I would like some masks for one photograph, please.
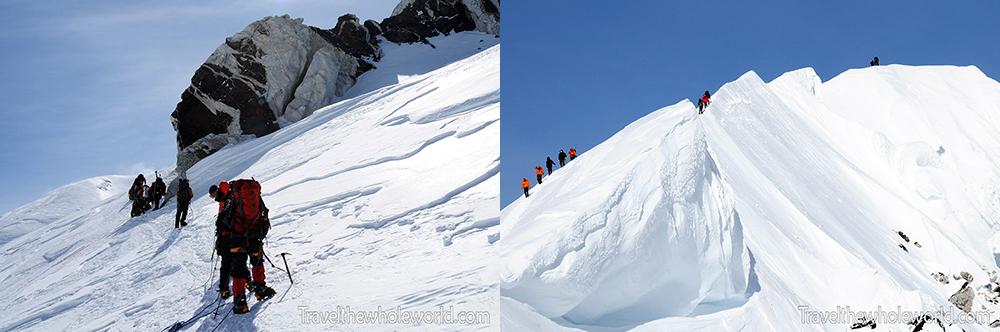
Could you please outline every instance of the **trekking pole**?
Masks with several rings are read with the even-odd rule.
[[[290,255],[290,253],[284,252],[279,255],[281,255],[283,260],[286,267],[286,273],[287,273],[289,277],[290,283],[294,283],[291,276],[290,271],[287,264],[287,260],[285,259],[285,255]]]

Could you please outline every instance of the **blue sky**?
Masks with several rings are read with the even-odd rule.
[[[932,65],[975,65],[993,80],[1000,77],[1000,2],[992,1],[697,1],[585,1],[550,0],[506,2],[503,9],[505,42],[502,68],[504,97],[501,155],[501,206],[505,206],[523,194],[519,183],[525,176],[535,184],[533,167],[573,146],[583,154],[635,120],[655,110],[688,99],[693,101],[707,90],[713,92],[752,69],[766,82],[793,70],[811,66],[824,82],[851,68],[867,67],[871,58],[878,55],[881,64]]]
[[[31,201],[58,187],[91,177],[115,174],[131,175],[166,168],[174,164],[176,152],[175,135],[169,117],[194,72],[225,39],[265,16],[286,14],[304,19],[304,24],[331,29],[342,14],[353,13],[363,20],[387,18],[399,0],[268,1],[55,1],[6,0],[0,3],[0,136],[0,215]]]

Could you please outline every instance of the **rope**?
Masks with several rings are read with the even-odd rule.
[[[215,270],[216,270],[216,266],[214,256],[215,249],[213,247],[212,261],[211,259],[212,270],[210,274],[209,273],[209,277],[206,281],[202,286],[203,290],[207,291],[207,286],[214,276]]]
[[[227,311],[227,312],[219,322],[215,328],[213,328],[212,332],[215,332],[221,325],[225,320],[227,318],[228,318],[231,313],[231,311]]]
[[[221,293],[214,301],[205,305],[190,318],[184,321],[179,321],[161,331],[168,332],[177,332],[181,330],[184,326],[191,322],[206,316],[212,312],[210,311],[205,311],[205,309],[209,309],[213,304],[220,303],[221,305]]]

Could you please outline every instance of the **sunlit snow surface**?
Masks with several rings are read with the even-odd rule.
[[[293,279],[266,263],[268,284],[279,294],[260,304],[250,299],[251,313],[222,319],[231,308],[231,300],[222,305],[218,318],[211,315],[191,322],[185,331],[227,331],[377,330],[451,330],[490,329],[488,324],[316,324],[303,316],[303,310],[329,312],[348,307],[353,311],[397,310],[430,311],[490,311],[497,297],[491,287],[495,278],[486,268],[494,260],[489,239],[499,221],[500,67],[500,39],[491,35],[467,32],[429,39],[435,48],[425,44],[397,45],[383,41],[385,56],[376,69],[363,75],[348,97],[270,135],[228,147],[203,160],[187,172],[195,192],[185,229],[173,229],[175,205],[129,220],[129,204],[125,192],[135,175],[92,179],[77,193],[88,194],[96,190],[88,183],[107,180],[116,191],[110,198],[81,202],[70,195],[45,205],[65,212],[38,223],[31,232],[8,241],[0,250],[0,277],[6,293],[0,304],[0,330],[71,331],[100,330],[123,331],[159,331],[189,317],[216,299],[218,257],[212,260],[215,217],[218,205],[207,196],[208,186],[223,180],[252,177],[260,181],[273,224],[265,248],[272,262],[284,269],[280,253],[286,252]],[[31,205],[31,210],[14,210],[36,216],[47,207]]]
[[[642,331],[739,330],[759,331],[844,330],[857,321],[822,324],[806,318],[804,312],[827,312],[849,307],[854,312],[879,310],[912,313],[941,309],[961,314],[948,300],[966,281],[952,278],[965,270],[974,278],[969,285],[977,293],[971,310],[989,314],[978,323],[943,324],[947,330],[989,330],[988,325],[1000,317],[991,280],[1000,216],[1000,85],[973,67],[932,66],[914,67],[896,65],[850,70],[824,83],[808,68],[788,73],[766,84],[753,71],[718,89],[706,114],[699,116],[692,103],[684,102],[651,113],[568,164],[501,212],[499,276],[501,324],[504,330],[631,330]],[[909,331],[915,328],[899,316],[892,325],[893,313],[877,323],[880,330]],[[939,271],[951,281],[944,285],[930,275]],[[940,330],[936,322],[929,322],[925,330]]]

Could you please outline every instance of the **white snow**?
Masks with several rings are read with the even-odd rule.
[[[666,316],[687,315],[701,302],[743,301],[750,260],[743,243],[739,217],[734,213],[732,192],[721,182],[719,171],[707,150],[703,129],[682,112],[672,112],[668,109],[643,118],[600,145],[556,172],[536,190],[536,195],[516,202],[503,211],[499,251],[501,255],[501,287],[506,295],[527,303],[546,316],[561,317],[576,323],[610,322],[623,324]],[[676,105],[673,109],[683,110],[688,105]]]
[[[878,329],[910,332],[915,313],[943,309],[950,314],[943,324],[946,330],[987,330],[998,317],[995,250],[998,239],[1000,163],[1000,85],[973,67],[934,66],[914,67],[896,65],[850,70],[824,83],[808,68],[788,73],[766,84],[751,71],[717,91],[707,112],[700,117],[692,104],[685,102],[653,112],[568,164],[501,212],[499,249],[501,326],[505,330],[746,330],[759,331],[844,330],[857,321],[844,314],[833,323],[820,323],[817,314],[849,309],[853,312],[884,310]],[[973,313],[982,312],[977,322],[956,322],[966,315],[948,301],[965,282],[939,283],[931,274],[957,275],[964,271],[972,275]],[[662,229],[688,232],[699,247],[671,247],[679,238]],[[662,254],[654,257],[634,249],[644,243],[646,248],[659,247]],[[674,213],[661,213],[671,205]],[[666,279],[679,279],[658,287]]]
[[[135,176],[106,176],[84,180],[52,191],[41,198],[0,216],[0,244],[6,243],[16,238],[63,218],[79,217],[78,213],[88,213],[90,208],[95,204],[129,189]]]
[[[203,307],[215,312],[218,258],[212,259],[217,204],[207,196],[208,186],[223,180],[252,177],[261,182],[273,225],[265,249],[273,263],[284,269],[281,254],[286,251],[294,285],[286,274],[265,263],[268,282],[279,294],[263,303],[250,299],[251,313],[223,318],[233,305],[230,299],[219,310],[219,317],[210,314],[192,321],[183,331],[217,331],[390,330],[465,330],[490,328],[491,324],[439,324],[440,320],[464,312],[477,312],[486,319],[496,299],[488,266],[492,259],[490,229],[499,224],[500,40],[485,34],[467,32],[429,39],[438,47],[434,53],[424,44],[385,47],[388,68],[404,66],[391,59],[404,59],[416,69],[382,72],[381,68],[360,76],[363,91],[267,136],[227,147],[199,162],[187,172],[195,193],[185,229],[173,229],[175,204],[130,220],[126,191],[135,175],[111,177],[111,196],[95,196],[93,186],[68,185],[39,201],[5,215],[3,220],[41,220],[22,236],[3,230],[15,237],[0,248],[0,279],[8,292],[1,304],[0,330],[68,331],[72,330],[157,331],[194,316]],[[318,318],[348,307],[353,312],[447,312],[430,324],[322,324]],[[403,84],[376,84],[403,72],[412,77]],[[91,194],[92,200],[76,199]]]

